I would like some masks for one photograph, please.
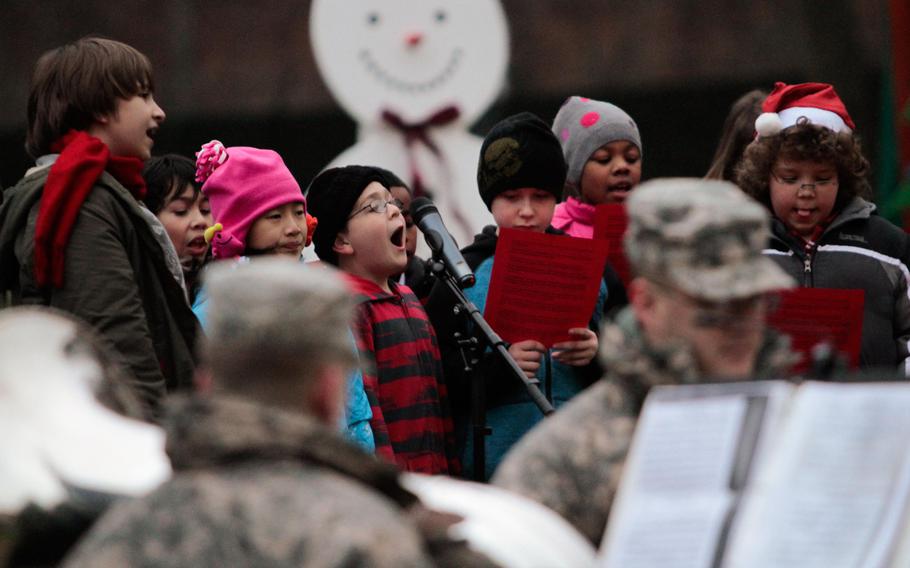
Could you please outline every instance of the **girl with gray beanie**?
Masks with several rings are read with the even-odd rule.
[[[613,104],[577,96],[573,96],[567,99],[555,117],[552,129],[560,141],[568,168],[564,194],[565,201],[557,205],[551,225],[574,237],[592,238],[595,206],[608,203],[622,203],[630,191],[641,181],[642,147],[638,128],[634,120],[624,111]]]

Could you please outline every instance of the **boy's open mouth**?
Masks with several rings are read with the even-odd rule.
[[[394,231],[390,237],[390,241],[397,247],[404,247],[405,231],[405,227],[401,226]]]
[[[146,133],[149,138],[153,139],[157,136],[159,129],[158,127],[152,127],[154,128],[147,129]]]

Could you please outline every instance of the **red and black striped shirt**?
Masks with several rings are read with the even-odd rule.
[[[359,301],[353,326],[360,353],[365,391],[372,407],[373,417],[370,422],[374,435],[377,453],[393,461],[406,471],[435,474],[442,473],[456,474],[460,468],[455,456],[453,429],[436,335],[419,300],[407,286],[390,283],[392,294],[386,292],[373,282],[353,275],[346,274]]]

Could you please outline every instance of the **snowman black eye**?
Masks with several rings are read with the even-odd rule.
[[[437,10],[434,15],[434,19],[438,22],[441,23],[445,22],[447,19],[447,13],[443,10]]]
[[[370,12],[367,16],[367,23],[372,26],[374,26],[378,24],[380,20],[380,15],[376,12]]]

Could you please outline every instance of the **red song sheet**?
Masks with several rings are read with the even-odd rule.
[[[768,322],[770,326],[792,337],[792,348],[804,357],[795,370],[802,372],[809,369],[811,361],[811,350],[818,343],[827,341],[833,344],[839,352],[845,355],[851,367],[856,368],[859,362],[864,306],[864,291],[851,289],[797,288],[779,292],[779,306],[769,315]]]
[[[592,240],[503,228],[499,236],[484,315],[490,325],[504,340],[512,343],[533,338],[549,347],[556,343],[569,340],[568,329],[575,327],[587,327],[595,307],[607,252],[607,243],[602,240]]]
[[[629,266],[623,250],[623,239],[628,223],[626,209],[624,204],[605,204],[596,206],[593,233],[594,239],[604,239],[608,244],[607,260],[616,271],[624,286],[628,287],[629,282],[631,278]]]

